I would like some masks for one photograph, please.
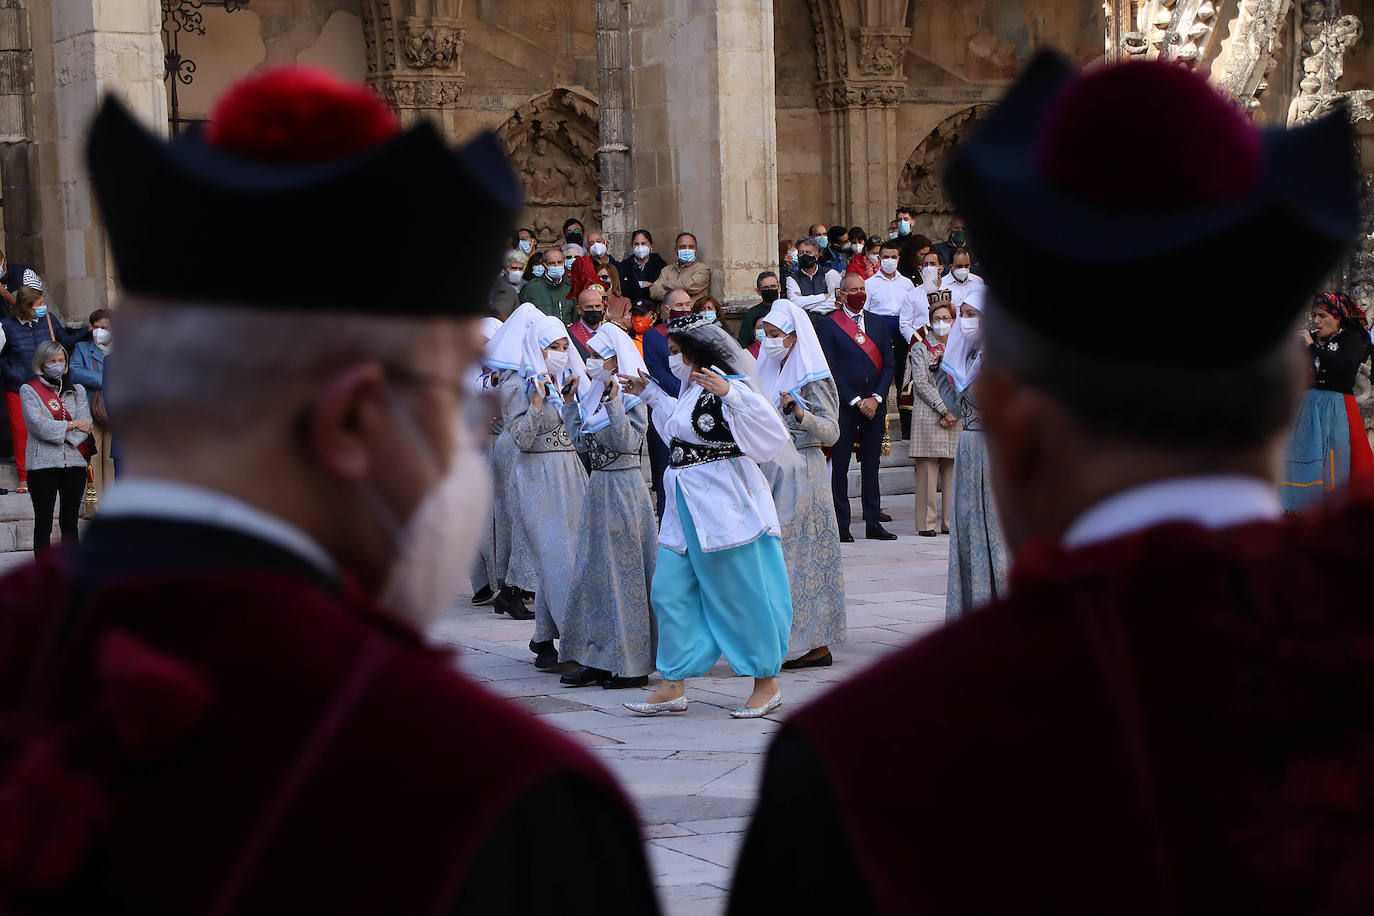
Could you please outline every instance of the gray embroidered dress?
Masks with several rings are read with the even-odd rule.
[[[781,415],[801,460],[795,467],[783,469],[771,461],[760,466],[769,482],[782,531],[782,543],[794,611],[788,650],[798,656],[822,646],[829,646],[845,641],[847,630],[844,583],[839,536],[828,469],[821,447],[833,445],[839,436],[837,387],[831,377],[807,383],[801,390],[806,413],[800,422],[790,410]]]
[[[640,451],[648,425],[648,407],[640,403],[627,412],[618,394],[605,401],[609,427],[584,435],[577,403],[566,401],[563,410],[564,423],[578,451],[589,455],[592,468],[580,524],[567,613],[561,628],[560,658],[628,677],[644,676],[654,671],[657,646],[657,625],[648,600],[657,551],[657,526],[653,500],[641,471]]]
[[[523,526],[511,511],[519,502],[515,491],[513,468],[519,451],[505,423],[508,408],[507,401],[524,382],[513,369],[500,372],[498,391],[502,409],[501,414],[494,422],[502,427],[491,448],[490,461],[493,484],[493,527],[492,536],[493,574],[497,583],[535,591],[538,579],[537,566]]]
[[[952,510],[946,605],[946,620],[951,620],[1004,594],[1007,590],[1010,565],[1010,553],[997,515],[988,465],[987,450],[978,406],[971,398],[973,387],[962,394],[957,393],[944,372],[938,373],[940,391],[951,411],[962,419],[963,430],[958,441],[953,472],[954,501]]]
[[[508,508],[512,523],[512,550],[508,573],[514,585],[536,591],[534,639],[539,642],[556,638],[566,613],[577,539],[588,478],[556,407],[547,400],[541,410],[535,410],[527,394],[527,380],[516,375],[501,385],[503,420],[517,451],[511,467]],[[522,549],[528,549],[535,580],[517,579]]]

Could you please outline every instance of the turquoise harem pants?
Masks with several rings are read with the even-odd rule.
[[[737,674],[761,678],[776,676],[787,653],[793,613],[786,567],[779,536],[765,535],[739,547],[704,553],[681,493],[677,493],[676,502],[688,550],[684,556],[660,546],[652,582],[651,601],[658,623],[657,669],[666,680],[681,680],[706,674],[722,654]]]

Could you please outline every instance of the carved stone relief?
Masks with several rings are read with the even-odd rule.
[[[1363,24],[1356,15],[1340,16],[1338,3],[1311,0],[1302,4],[1301,78],[1297,94],[1291,103],[1288,120],[1291,126],[1318,118],[1331,109],[1337,98],[1344,98],[1350,106],[1351,116],[1354,120],[1367,120],[1374,116],[1369,106],[1374,97],[1374,91],[1366,90],[1341,93],[1339,83],[1344,71],[1344,55],[1363,35]]]
[[[1217,22],[1217,4],[1210,0],[1115,0],[1109,18],[1118,34],[1117,47],[1109,47],[1109,57],[1116,60],[1137,59],[1153,59],[1176,60],[1191,68],[1205,58],[1214,38]]]
[[[462,95],[465,79],[461,66],[465,32],[456,16],[459,7],[443,6],[440,11],[456,15],[408,16],[416,4],[400,0],[362,0],[360,7],[367,61],[367,81],[395,111],[452,108]],[[427,6],[426,10],[433,12],[435,8]]]
[[[909,30],[875,29],[863,28],[859,34],[858,69],[863,75],[891,77],[897,74],[907,47]]]
[[[941,122],[913,151],[903,168],[897,190],[897,203],[911,206],[916,214],[914,231],[919,231],[933,238],[944,236],[948,220],[953,213],[953,208],[944,195],[941,179],[942,172],[949,155],[991,109],[991,105],[979,105],[961,111]]]
[[[403,22],[400,42],[408,65],[415,69],[451,69],[458,65],[461,59],[466,30],[450,25],[440,25],[423,19],[413,18]]]
[[[533,98],[516,110],[497,132],[511,155],[513,165],[524,186],[529,220],[542,246],[560,241],[563,221],[571,216],[581,219],[590,227],[599,223],[598,178],[599,114],[597,102],[580,89],[558,88]]]

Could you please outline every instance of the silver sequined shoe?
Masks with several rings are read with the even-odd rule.
[[[688,708],[688,697],[684,695],[668,701],[658,703],[638,702],[626,702],[622,705],[627,709],[635,713],[646,716],[651,716],[667,712],[686,712]]]
[[[730,717],[738,719],[750,719],[763,717],[782,706],[782,696],[779,689],[762,707],[741,707],[731,712]]]

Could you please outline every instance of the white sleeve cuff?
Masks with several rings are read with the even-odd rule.
[[[856,396],[849,402],[849,406],[856,406],[863,398]]]

